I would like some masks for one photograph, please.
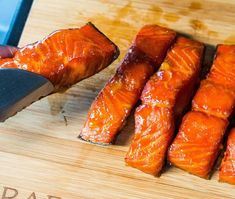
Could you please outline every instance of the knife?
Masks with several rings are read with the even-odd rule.
[[[54,88],[53,84],[47,79],[40,75],[21,69],[16,69],[8,68],[10,69],[1,68],[0,71],[0,122],[4,121],[32,103],[38,100],[43,97],[48,95],[53,92]]]

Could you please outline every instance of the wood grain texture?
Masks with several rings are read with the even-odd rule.
[[[200,198],[227,199],[235,198],[235,190],[233,185],[217,182],[218,172],[214,172],[211,180],[204,180],[186,173],[173,167],[167,167],[160,178],[155,178],[134,169],[125,166],[124,157],[129,145],[129,141],[133,134],[133,115],[129,119],[127,124],[118,137],[116,145],[105,147],[93,145],[79,141],[77,137],[85,121],[87,112],[91,103],[97,94],[114,72],[118,64],[125,54],[132,39],[142,25],[154,23],[167,26],[213,46],[208,48],[204,65],[209,65],[214,50],[214,46],[218,43],[235,43],[235,1],[225,0],[194,1],[190,0],[183,1],[155,0],[112,1],[104,0],[72,0],[68,1],[58,0],[35,0],[20,41],[20,46],[39,40],[54,30],[64,28],[79,27],[88,21],[91,21],[121,48],[121,56],[116,62],[100,73],[72,87],[64,93],[54,94],[35,103],[0,125],[0,198],[3,193],[4,187],[11,187],[18,190],[18,198],[27,199],[34,192],[37,199],[48,199],[48,195],[55,196],[65,199],[117,198],[124,199],[136,198],[143,199],[147,198],[170,199],[196,199]]]

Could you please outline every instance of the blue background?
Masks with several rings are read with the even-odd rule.
[[[26,20],[31,7],[32,3],[33,0],[0,0],[0,44],[6,44],[10,45],[17,46],[24,26]]]

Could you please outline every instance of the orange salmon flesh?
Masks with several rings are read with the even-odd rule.
[[[168,159],[172,164],[193,174],[203,178],[208,178],[212,168],[218,156],[222,142],[228,123],[228,119],[231,115],[234,109],[235,103],[235,45],[218,45],[216,55],[212,67],[206,79],[202,81],[200,86],[192,102],[192,111],[185,115],[178,134],[169,149],[168,154]]]
[[[166,159],[166,154],[169,144],[170,144],[174,134],[175,124],[175,119],[180,116],[189,102],[194,90],[194,88],[199,78],[199,74],[201,67],[201,58],[202,60],[204,46],[200,43],[183,37],[178,37],[176,42],[168,52],[167,55],[158,72],[152,76],[145,86],[141,96],[142,105],[138,107],[135,113],[135,135],[132,141],[128,152],[125,159],[127,165],[134,167],[144,172],[154,175],[159,175]]]
[[[155,25],[149,25],[143,27],[138,33],[126,56],[113,77],[108,82],[98,95],[94,102],[93,102],[89,111],[87,120],[79,136],[81,139],[95,143],[104,144],[111,144],[125,123],[126,119],[137,102],[144,86],[146,82],[156,69],[157,70],[162,62],[168,49],[175,38],[176,34],[174,31]]]
[[[230,131],[227,142],[227,146],[226,151],[224,155],[223,161],[222,161],[219,173],[219,180],[223,182],[228,182],[226,183],[234,184],[235,186],[235,128],[234,128]]]
[[[113,43],[92,24],[90,22],[81,28],[73,29],[59,30],[54,32],[42,40],[24,47],[17,50],[13,58],[0,59],[0,68],[16,68],[30,71],[43,76],[49,80],[54,85],[56,90],[67,88],[81,80],[95,74],[109,65],[118,57],[119,53],[117,46]]]

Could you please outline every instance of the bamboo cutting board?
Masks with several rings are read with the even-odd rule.
[[[131,168],[125,166],[124,157],[133,133],[133,115],[129,119],[127,124],[120,134],[115,145],[106,147],[93,145],[79,141],[77,137],[84,123],[89,106],[105,83],[114,73],[117,66],[125,54],[132,39],[140,27],[146,24],[155,23],[169,27],[208,44],[207,56],[204,64],[209,65],[214,46],[218,43],[235,43],[235,1],[227,0],[194,1],[190,0],[183,1],[155,0],[136,0],[130,1],[122,0],[116,1],[98,0],[35,0],[20,41],[20,46],[33,42],[42,38],[53,31],[62,28],[80,27],[88,21],[92,22],[121,48],[121,57],[109,67],[98,74],[72,87],[64,93],[54,94],[35,103],[0,125],[0,199],[7,199],[15,198],[20,199],[92,199],[111,199],[115,198],[122,199],[156,199],[230,199],[235,198],[235,186],[217,182],[218,172],[214,172],[211,180],[206,180],[193,176],[173,167],[167,167],[160,178],[153,177]]]

